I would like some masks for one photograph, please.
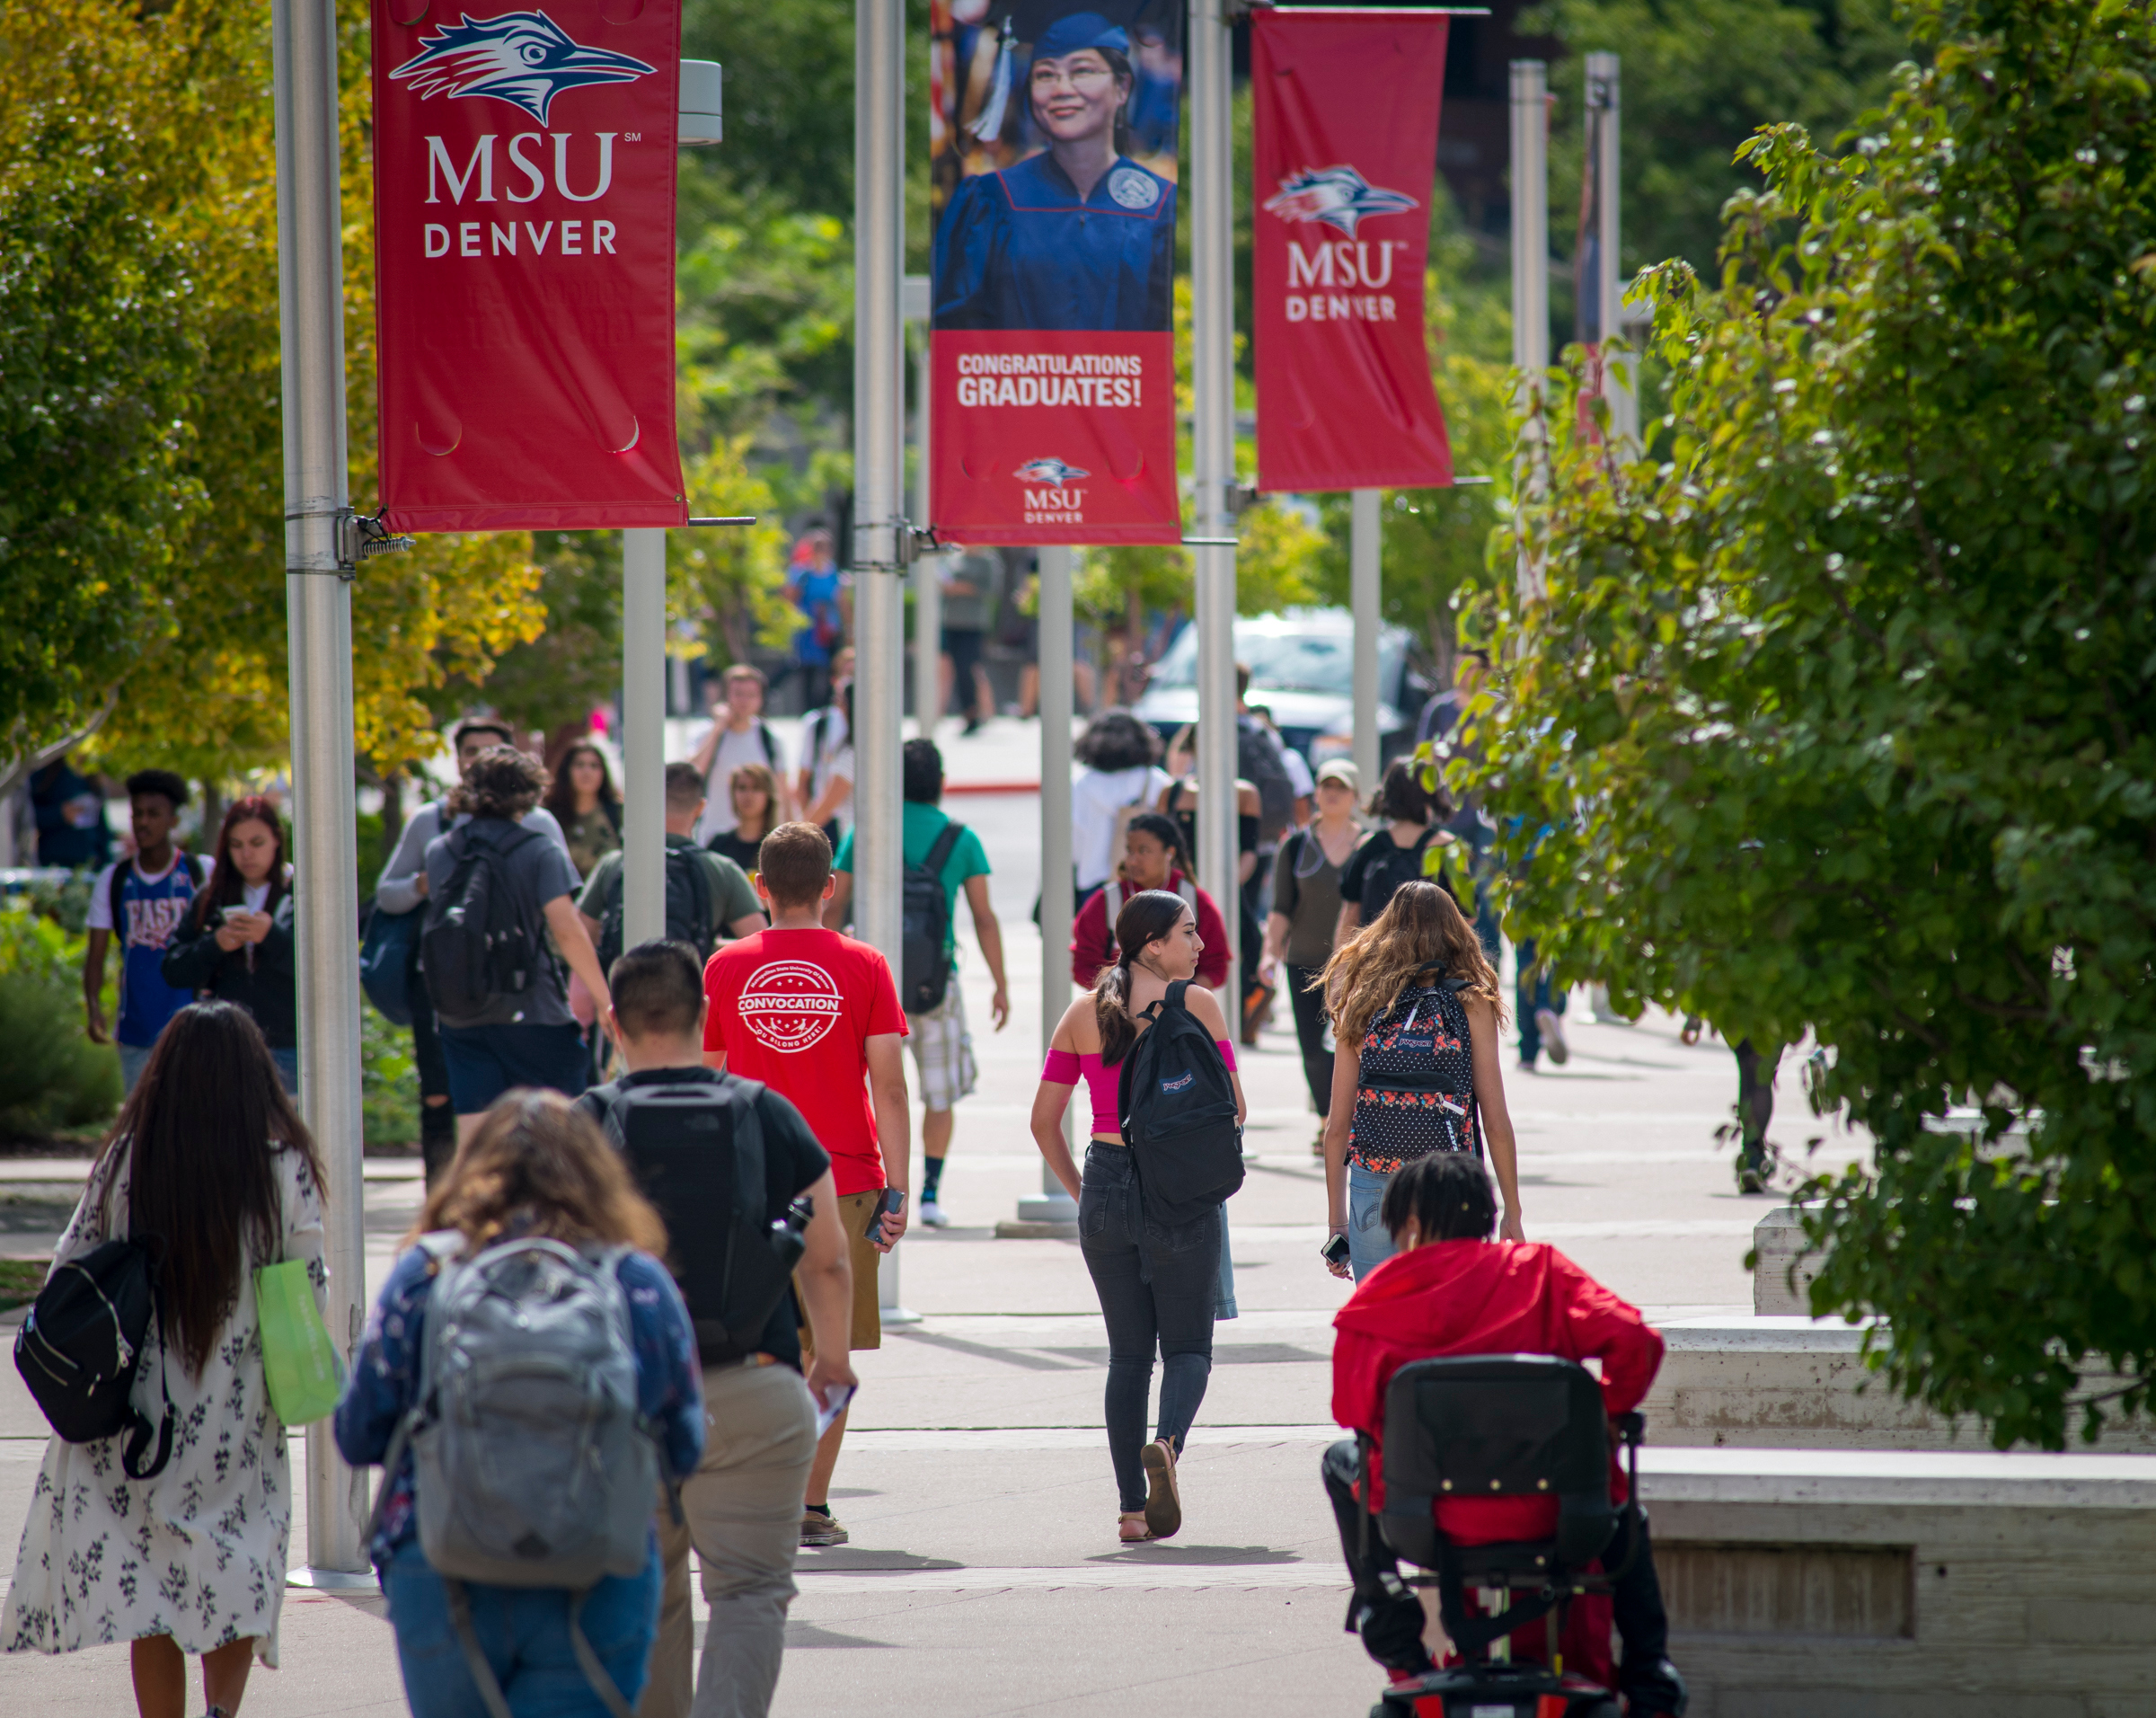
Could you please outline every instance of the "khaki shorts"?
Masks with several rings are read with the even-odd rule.
[[[870,1217],[880,1196],[881,1190],[839,1197],[836,1201],[839,1220],[847,1236],[853,1279],[850,1347],[853,1350],[879,1349],[881,1338],[878,1268],[881,1254],[865,1235]],[[812,1334],[805,1324],[799,1331],[805,1360],[814,1355]]]

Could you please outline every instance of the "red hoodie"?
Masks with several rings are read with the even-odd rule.
[[[1527,1353],[1602,1360],[1602,1391],[1612,1415],[1631,1410],[1645,1396],[1659,1367],[1664,1342],[1638,1313],[1548,1244],[1453,1241],[1430,1244],[1392,1257],[1365,1279],[1335,1318],[1333,1414],[1338,1423],[1383,1439],[1385,1391],[1395,1370],[1409,1361],[1445,1355]],[[1555,1530],[1556,1499],[1440,1500],[1437,1519],[1445,1532],[1465,1544],[1543,1538]],[[1373,1507],[1383,1508],[1382,1449],[1373,1459]],[[1613,1458],[1613,1498],[1625,1496],[1621,1475]]]
[[[1082,987],[1091,988],[1102,968],[1115,961],[1118,952],[1107,911],[1105,889],[1095,890],[1082,905],[1074,923],[1071,948],[1073,980]],[[1213,899],[1206,890],[1193,887],[1195,927],[1204,946],[1197,963],[1197,980],[1207,988],[1217,988],[1227,980],[1228,943],[1226,930]],[[1180,892],[1186,881],[1180,870],[1172,870],[1166,888],[1171,892]],[[1125,885],[1122,897],[1127,901],[1133,891]]]

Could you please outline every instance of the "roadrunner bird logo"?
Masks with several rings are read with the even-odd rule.
[[[1418,207],[1415,199],[1402,193],[1371,186],[1356,168],[1346,164],[1321,170],[1305,170],[1280,181],[1281,190],[1262,205],[1267,210],[1291,223],[1322,222],[1354,238],[1360,219],[1405,212]]]
[[[1013,475],[1021,481],[1061,487],[1073,480],[1084,478],[1091,474],[1087,470],[1068,465],[1058,458],[1046,457],[1029,461],[1017,469]]]
[[[543,13],[534,9],[477,21],[464,13],[457,25],[445,25],[420,41],[423,51],[391,73],[392,79],[408,80],[423,99],[445,93],[452,99],[489,97],[515,105],[543,126],[547,124],[552,101],[567,91],[585,85],[628,82],[656,71],[655,67],[632,57],[576,43]]]

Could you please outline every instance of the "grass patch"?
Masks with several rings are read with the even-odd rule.
[[[0,1260],[0,1312],[31,1302],[42,1287],[50,1262],[44,1260]]]

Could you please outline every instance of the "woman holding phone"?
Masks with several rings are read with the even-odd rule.
[[[1339,946],[1320,979],[1335,1025],[1334,1087],[1323,1140],[1330,1233],[1324,1257],[1334,1276],[1362,1279],[1392,1255],[1393,1245],[1380,1217],[1386,1186],[1405,1164],[1436,1151],[1487,1151],[1506,1205],[1499,1238],[1524,1242],[1515,1139],[1503,1087],[1499,1050],[1503,1017],[1500,985],[1474,931],[1448,893],[1432,882],[1413,880],[1398,887],[1375,922]]]
[[[1132,1543],[1172,1536],[1182,1522],[1176,1466],[1208,1384],[1221,1256],[1225,1242],[1225,1213],[1162,1232],[1141,1218],[1133,1156],[1119,1128],[1118,1093],[1122,1063],[1152,1023],[1145,1012],[1166,997],[1171,983],[1196,979],[1203,946],[1192,908],[1179,894],[1149,889],[1123,904],[1115,924],[1117,959],[1100,971],[1091,994],[1074,1002],[1056,1029],[1031,1112],[1030,1130],[1049,1167],[1079,1206],[1080,1245],[1107,1324],[1110,1347],[1104,1416],[1119,1497],[1118,1540]],[[1248,1113],[1225,1020],[1211,991],[1193,985],[1184,1004],[1214,1039],[1234,1087],[1238,1122]],[[1081,1078],[1088,1088],[1092,1129],[1082,1177],[1064,1138],[1062,1117]],[[1144,1434],[1155,1347],[1162,1364],[1157,1436],[1148,1443]]]
[[[283,826],[276,806],[264,796],[252,795],[235,800],[225,816],[216,844],[214,872],[182,919],[163,957],[162,973],[167,984],[193,990],[199,998],[233,1002],[254,1017],[287,1094],[297,1096],[298,1084],[294,909]]]

